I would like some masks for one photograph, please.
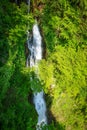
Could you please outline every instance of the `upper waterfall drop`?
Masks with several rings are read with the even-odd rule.
[[[27,46],[29,51],[29,55],[28,55],[27,59],[26,63],[27,62],[26,66],[28,67],[29,64],[31,68],[32,67],[38,64],[37,63],[37,62],[42,59],[42,38],[40,34],[39,28],[36,22],[33,26],[32,35],[30,38],[29,35],[30,35],[28,31],[27,32]]]
[[[37,24],[38,23],[34,24],[33,29],[33,44],[35,47],[35,55],[36,61],[39,60],[43,59],[42,58],[42,38],[40,34],[39,28]]]

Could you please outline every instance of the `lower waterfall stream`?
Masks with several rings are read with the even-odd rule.
[[[27,68],[28,66],[32,67],[30,68],[35,67],[37,77],[39,76],[38,71],[38,63],[42,58],[42,38],[40,34],[39,28],[36,22],[33,26],[33,35],[32,40],[28,38],[29,37],[29,33],[28,31],[27,43],[28,48],[29,52],[29,54],[27,58],[26,64]],[[35,108],[37,112],[38,116],[38,120],[36,128],[36,130],[41,130],[41,129],[40,127],[45,125],[46,124],[47,124],[46,109],[46,104],[44,98],[44,93],[42,89],[41,91],[36,93],[37,92],[34,92],[33,97],[33,102],[35,106]],[[32,76],[30,80],[34,80],[32,78]]]

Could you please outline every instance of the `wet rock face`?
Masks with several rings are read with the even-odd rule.
[[[32,50],[33,40],[32,32],[31,32],[27,35],[29,35],[27,39],[27,42],[23,45],[25,46],[24,49],[25,47],[25,52],[26,64],[25,65],[29,64],[27,65],[30,66],[30,58],[32,54]]]
[[[28,47],[27,42],[24,44],[25,52],[24,51],[26,60],[25,65],[27,64],[27,59],[30,52],[29,51]]]
[[[25,45],[25,54],[26,60],[29,54],[29,51],[27,43],[23,44]]]

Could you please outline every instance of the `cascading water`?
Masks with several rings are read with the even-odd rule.
[[[33,29],[33,43],[31,43],[31,40],[28,40],[27,45],[28,43],[28,47],[30,54],[28,56],[27,61],[27,66],[28,64],[28,60],[31,68],[32,67],[34,66],[36,70],[37,77],[39,76],[38,71],[38,61],[42,59],[42,37],[41,37],[39,29],[37,24],[34,24]],[[39,127],[42,126],[46,124],[47,124],[46,109],[46,104],[44,99],[44,95],[43,91],[35,93],[34,92],[33,100],[35,107],[36,110],[38,114],[38,118],[37,129],[38,130],[42,129]],[[31,76],[31,80],[33,80],[32,78]]]
[[[34,102],[36,110],[38,114],[38,124],[39,126],[43,124],[47,124],[46,111],[46,106],[44,98],[44,94],[42,90],[41,92],[35,93],[34,94]],[[37,66],[36,71],[38,71],[38,61],[42,59],[42,37],[41,37],[39,29],[37,24],[36,23],[33,27],[33,44],[35,48],[34,53],[35,51],[34,55],[35,53],[35,66],[37,63],[37,65],[36,68]],[[38,72],[37,73],[38,75]]]
[[[39,127],[43,126],[42,127],[46,124],[47,124],[46,111],[46,106],[44,98],[43,94],[44,95],[43,91],[36,93],[34,93],[34,100],[35,108],[38,114],[38,117],[37,130],[41,129],[40,130],[42,129]]]
[[[31,68],[34,67],[35,67],[36,72],[35,70],[35,72],[38,78],[39,78],[38,69],[38,63],[42,58],[42,37],[41,37],[39,29],[37,24],[36,22],[33,26],[33,36],[29,37],[29,31],[27,31],[27,44],[29,52],[26,62],[26,67],[30,66]],[[46,104],[44,98],[44,94],[43,90],[39,92],[33,94],[33,102],[35,106],[36,112],[37,110],[38,117],[38,121],[36,129],[39,130],[41,130],[41,126],[45,125],[46,124],[47,124],[46,109]],[[28,0],[28,13],[29,15],[30,4],[30,0]],[[33,80],[32,76],[30,79],[31,80]],[[29,24],[28,25],[29,27]]]
[[[42,39],[40,34],[39,29],[37,24],[36,23],[33,27],[33,44],[35,47],[35,53],[36,61],[43,59],[42,58],[42,46],[41,48],[42,43]]]

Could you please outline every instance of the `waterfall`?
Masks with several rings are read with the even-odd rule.
[[[42,58],[42,37],[41,37],[39,29],[37,24],[36,22],[33,26],[33,37],[32,37],[29,39],[27,41],[29,52],[30,52],[27,59],[27,66],[30,65],[30,67],[35,67],[36,72],[35,72],[37,76],[38,77],[39,77],[38,70],[38,63]],[[46,109],[46,104],[44,98],[44,94],[43,90],[40,92],[34,93],[33,96],[33,102],[35,106],[36,112],[37,110],[38,117],[37,130],[38,130],[42,129],[39,127],[42,126],[46,124],[47,124]],[[32,78],[31,76],[31,80],[33,80]],[[29,36],[29,33],[28,34]]]
[[[47,124],[46,111],[46,106],[44,98],[44,94],[42,90],[41,92],[35,93],[34,94],[34,101],[33,99],[35,106],[35,108],[38,114],[38,126],[42,125]],[[38,61],[42,59],[42,37],[41,37],[39,29],[37,24],[36,23],[33,27],[33,45],[35,49],[34,48],[35,60],[35,66],[37,63],[37,69],[36,67],[37,70],[35,70],[38,71],[38,67]],[[37,76],[38,74],[38,72],[37,72]]]
[[[42,38],[40,34],[39,28],[37,22],[36,20],[36,22],[33,26],[32,34],[31,37],[29,31],[27,31],[27,45],[29,52],[28,56],[27,57],[26,63],[26,67],[30,66],[31,68],[34,67],[35,67],[35,72],[38,78],[39,78],[38,63],[42,58]],[[42,91],[35,93],[37,92],[34,92],[33,97],[33,102],[35,106],[35,108],[37,112],[38,116],[38,120],[36,128],[36,130],[41,130],[41,125],[42,127],[47,124],[46,109],[46,104],[44,98],[44,93],[42,89]],[[28,13],[29,15],[30,4],[30,0],[28,0]],[[32,76],[31,78],[30,76],[30,80],[33,80]],[[28,25],[29,27],[29,24]]]

